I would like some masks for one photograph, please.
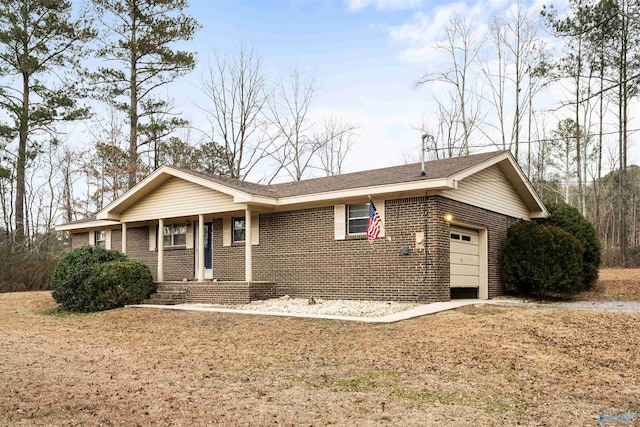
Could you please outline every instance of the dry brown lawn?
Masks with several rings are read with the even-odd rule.
[[[372,325],[337,321],[143,309],[120,309],[96,314],[70,315],[58,312],[48,292],[0,294],[0,425],[231,425],[262,426],[283,425],[414,426],[445,425],[599,425],[599,413],[640,413],[640,314],[485,306],[469,307],[389,325]]]
[[[640,301],[640,269],[601,269],[599,276],[599,281],[592,291],[579,294],[575,299],[579,300],[602,301]]]

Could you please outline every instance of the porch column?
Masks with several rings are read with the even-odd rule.
[[[205,243],[204,234],[204,217],[201,213],[198,217],[198,265],[197,280],[200,282],[204,281],[205,277],[205,266],[204,241]]]
[[[163,235],[164,223],[163,219],[159,219],[158,224],[158,235],[156,240],[157,244],[157,252],[158,256],[157,265],[157,281],[162,283],[163,279],[163,264],[164,242]]]
[[[251,211],[247,208],[245,211],[245,282],[252,282],[252,253],[251,218]]]
[[[125,222],[124,222],[120,225],[122,225],[121,252],[126,255],[127,251],[127,226]]]

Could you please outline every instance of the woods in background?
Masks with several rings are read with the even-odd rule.
[[[194,107],[206,113],[208,128],[193,128],[163,89],[191,72],[197,63],[195,53],[186,48],[200,27],[197,21],[186,13],[187,0],[91,0],[82,11],[72,1],[6,0],[0,7],[0,290],[45,287],[50,264],[65,247],[64,237],[52,231],[54,223],[76,220],[97,212],[163,163],[246,180],[249,175],[262,183],[344,173],[344,161],[356,140],[357,126],[334,114],[319,119],[312,113],[318,89],[316,76],[296,68],[277,78],[267,75],[265,60],[255,48],[240,44],[235,53],[212,52],[208,70],[197,86],[206,101]],[[447,58],[445,67],[425,70],[418,80],[420,90],[429,91],[437,106],[422,129],[435,137],[428,139],[430,158],[458,156],[493,148],[510,150],[546,203],[564,201],[574,206],[593,223],[604,246],[605,266],[640,266],[640,168],[627,160],[635,129],[630,125],[640,86],[640,3],[628,0],[571,0],[567,10],[557,11],[550,3],[541,12],[515,2],[505,13],[495,17],[487,31],[460,15],[451,19],[435,49]],[[87,141],[66,140],[70,122],[87,128]],[[550,92],[562,102],[551,109],[539,107]]]
[[[511,6],[506,13],[495,17],[489,31],[485,33],[465,17],[455,16],[445,28],[445,42],[434,46],[448,61],[443,69],[428,70],[418,81],[418,86],[427,86],[433,91],[438,126],[423,126],[423,131],[435,137],[427,139],[431,158],[458,156],[490,147],[510,150],[546,203],[565,202],[575,207],[594,224],[605,249],[605,266],[640,266],[640,238],[638,219],[640,182],[636,165],[629,165],[628,154],[631,147],[631,136],[639,130],[630,128],[632,105],[637,105],[640,83],[640,3],[627,0],[570,0],[568,10],[558,12],[551,3],[539,11],[532,11],[519,2]],[[552,33],[554,48],[548,46],[541,33]],[[551,93],[561,104],[549,106],[544,101]],[[445,91],[433,90],[444,85]]]

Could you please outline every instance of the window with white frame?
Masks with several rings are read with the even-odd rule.
[[[186,246],[186,236],[187,228],[186,224],[171,224],[163,227],[163,247],[174,246]]]
[[[347,214],[347,219],[348,235],[357,235],[366,233],[368,225],[369,219],[369,203],[360,204],[348,205]]]
[[[232,218],[232,241],[235,243],[240,243],[245,242],[246,238],[246,222],[245,218]]]
[[[94,238],[95,236],[94,242],[94,246],[106,249],[106,232],[105,230],[101,230],[99,231],[95,231]]]

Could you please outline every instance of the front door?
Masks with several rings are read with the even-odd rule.
[[[212,222],[204,222],[204,254],[205,262],[204,260],[205,272],[205,278],[210,279],[214,278],[213,277],[212,248]]]

